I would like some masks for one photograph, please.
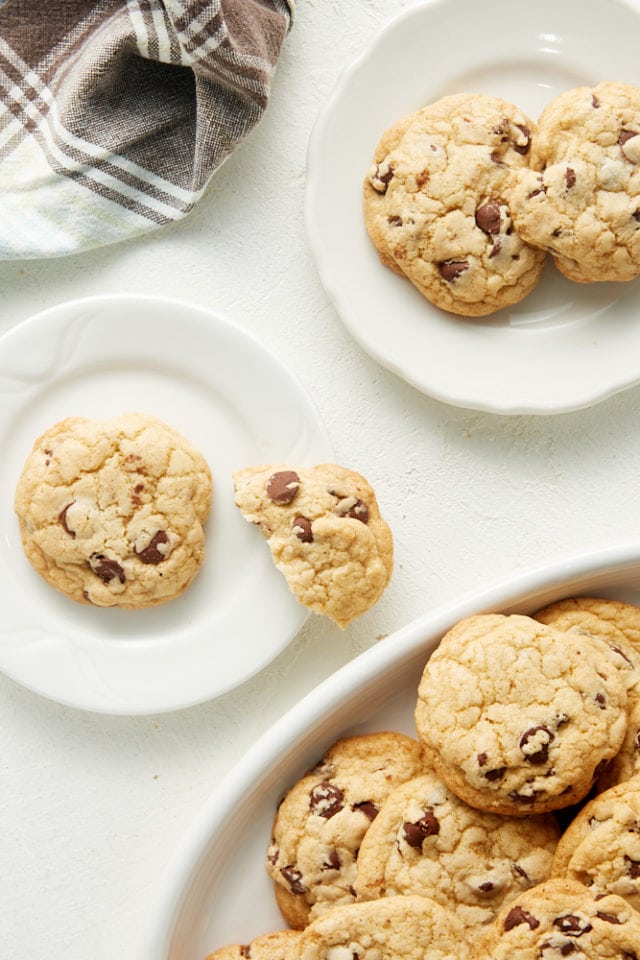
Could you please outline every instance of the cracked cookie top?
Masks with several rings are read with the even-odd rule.
[[[183,591],[196,576],[204,557],[204,524],[210,509],[212,489],[211,473],[202,455],[183,436],[159,420],[138,412],[103,420],[72,417],[55,424],[37,440],[18,481],[14,502],[25,553],[34,568],[53,586],[76,601],[100,606],[145,607],[173,598]]]
[[[302,934],[300,948],[300,960],[461,960],[469,954],[463,940],[463,929],[454,913],[429,898],[415,895],[406,895],[338,907],[311,923]]]
[[[402,119],[387,130],[378,145],[364,183],[365,226],[385,265],[406,276],[430,302],[448,311],[467,316],[482,316],[519,301],[537,284],[544,262],[544,253],[524,242],[514,227],[507,193],[514,171],[527,166],[532,134],[536,126],[512,103],[486,95],[465,93],[445,97]]]
[[[277,810],[267,855],[267,871],[274,882],[278,906],[290,926],[298,929],[330,908],[355,900],[356,859],[363,837],[376,816],[383,802],[395,786],[417,775],[423,768],[422,752],[418,742],[400,733],[380,732],[339,740],[327,751],[319,764],[291,788]]]
[[[386,800],[364,837],[358,856],[358,869],[355,887],[359,899],[369,900],[384,896],[414,893],[431,897],[442,905],[454,910],[460,921],[471,930],[492,921],[504,903],[550,876],[553,854],[559,838],[559,826],[552,815],[523,818],[501,816],[472,808],[450,791],[435,773],[428,773],[395,788]]]
[[[640,87],[608,81],[592,87],[580,87],[564,92],[549,103],[540,116],[536,135],[532,138],[531,170],[518,172],[516,185],[510,194],[512,214],[517,230],[526,241],[551,253],[557,266],[564,275],[578,282],[629,280],[640,274]]]
[[[563,880],[550,880],[522,894],[506,907],[481,937],[477,948],[477,960],[561,960],[568,957],[576,960],[638,960],[640,940],[640,915],[619,896],[596,894],[575,881]]]
[[[328,616],[342,627],[367,610],[379,599],[391,576],[393,563],[393,545],[391,531],[381,516],[374,491],[364,477],[352,470],[333,464],[324,464],[308,467],[277,465],[249,467],[234,474],[235,501],[245,518],[258,526],[267,540],[275,563],[299,602],[315,612]]]
[[[640,910],[640,779],[636,778],[609,789],[587,803],[577,814],[563,834],[554,855],[552,875],[577,881],[585,885],[594,893],[614,893],[623,898],[636,910]]]
[[[605,642],[585,635],[560,631],[521,615],[484,614],[462,620],[442,640],[427,663],[419,685],[415,716],[419,736],[428,746],[435,769],[452,791],[472,806],[503,814],[523,815],[567,807],[586,795],[602,767],[618,752],[627,728],[627,688]]]

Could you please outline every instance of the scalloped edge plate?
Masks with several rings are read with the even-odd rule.
[[[242,330],[208,310],[176,300],[126,295],[88,298],[58,305],[21,323],[0,338],[0,444],[4,453],[0,467],[0,670],[33,691],[71,706],[109,714],[150,714],[179,709],[214,698],[254,675],[284,649],[308,617],[273,564],[266,541],[242,517],[234,504],[232,472],[245,466],[275,462],[310,464],[332,460],[331,445],[316,409],[283,365]],[[56,591],[33,571],[24,555],[13,505],[15,485],[35,439],[47,428],[67,416],[108,417],[138,409],[168,422],[199,448],[212,468],[214,487],[212,512],[206,526],[207,555],[197,578],[181,596],[156,607],[135,611],[79,605]]]
[[[382,133],[393,121],[444,95],[465,91],[487,93],[514,102],[535,119],[549,99],[566,89],[607,79],[640,84],[640,5],[627,0],[585,0],[580,5],[544,0],[531,4],[515,4],[509,0],[432,0],[411,6],[389,23],[343,74],[314,126],[308,150],[305,214],[308,236],[322,283],[349,332],[373,358],[425,394],[454,405],[503,414],[548,414],[584,408],[640,381],[640,278],[629,283],[577,285],[561,276],[549,259],[537,288],[519,304],[481,320],[457,317],[431,306],[406,279],[383,267],[366,233],[362,209],[362,182]],[[596,59],[592,40],[598,36]]]

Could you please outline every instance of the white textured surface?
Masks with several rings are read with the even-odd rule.
[[[258,129],[220,171],[192,218],[144,240],[63,261],[0,264],[0,317],[2,330],[39,310],[74,297],[112,292],[146,292],[183,298],[214,308],[239,323],[279,355],[314,397],[331,436],[338,461],[360,470],[373,484],[396,539],[396,572],[380,605],[343,633],[317,618],[311,618],[299,636],[268,670],[216,702],[158,718],[108,718],[82,713],[45,701],[0,676],[0,808],[1,812],[0,955],[11,960],[134,960],[136,934],[152,903],[158,878],[195,814],[254,737],[317,682],[380,637],[439,603],[551,558],[637,539],[640,515],[638,493],[640,438],[637,422],[640,389],[634,388],[590,410],[551,418],[499,417],[451,408],[417,393],[364,355],[344,329],[321,288],[308,249],[302,221],[306,147],[313,121],[342,68],[403,4],[393,0],[346,4],[331,0],[303,0],[281,61],[270,108]]]

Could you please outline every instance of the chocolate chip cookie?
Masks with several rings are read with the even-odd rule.
[[[37,572],[57,589],[75,601],[106,607],[142,608],[174,598],[185,590],[201,568],[205,550],[203,525],[210,510],[212,490],[211,471],[201,454],[180,434],[161,421],[141,413],[131,413],[104,420],[70,417],[52,426],[34,443],[16,487],[15,504],[25,554]]]
[[[484,614],[461,621],[444,637],[426,665],[419,687],[415,718],[419,736],[431,749],[434,768],[451,790],[472,806],[502,814],[523,815],[567,807],[585,797],[601,769],[619,750],[627,727],[626,688],[604,642],[586,635],[560,631],[523,615]]]
[[[278,930],[258,936],[246,944],[232,944],[221,947],[207,956],[204,960],[299,960],[300,931],[286,930]]]
[[[618,896],[595,894],[580,884],[569,880],[551,880],[524,893],[507,906],[480,938],[476,960],[560,960],[567,957],[584,960],[638,960],[640,945],[640,915]]]
[[[572,631],[599,638],[608,645],[614,663],[618,668],[627,689],[627,730],[619,751],[608,764],[604,766],[597,779],[596,790],[601,791],[623,781],[640,772],[640,609],[632,604],[612,600],[588,597],[567,598],[548,606],[534,615],[536,619],[560,629]]]
[[[393,543],[390,529],[381,516],[374,491],[364,477],[352,470],[333,464],[323,464],[311,467],[276,465],[249,467],[234,474],[235,501],[245,518],[258,526],[268,541],[272,556],[298,601],[313,611],[331,617],[341,628],[366,611],[379,599],[391,576],[393,563]]]
[[[594,893],[614,893],[622,897],[636,910],[640,910],[640,777],[609,789],[590,801],[581,809],[563,834],[554,855],[552,875],[577,881],[585,885]]]
[[[551,253],[558,268],[566,277],[579,282],[608,281],[627,281],[640,274],[640,87],[616,82],[603,82],[594,87],[580,87],[564,92],[549,103],[540,116],[536,135],[532,139],[531,170],[518,170],[516,185],[509,193],[512,216],[516,228],[525,241]]]
[[[278,807],[266,860],[267,872],[275,883],[276,901],[290,927],[301,929],[313,918],[338,905],[352,902],[355,898],[356,857],[363,838],[385,799],[396,785],[412,778],[422,771],[422,755],[420,745],[411,738],[395,732],[380,732],[340,740],[328,750],[317,767],[295,784]]]
[[[338,907],[312,922],[301,935],[300,956],[306,960],[409,960],[460,960],[469,954],[463,942],[463,929],[454,914],[428,898],[417,896],[397,896],[381,900]]]
[[[366,228],[384,264],[407,277],[428,301],[445,310],[464,316],[483,316],[520,301],[537,285],[543,266],[544,252],[525,243],[514,228],[507,191],[515,170],[527,168],[534,123],[515,106],[507,101],[481,94],[463,93],[443,98],[398,121],[382,136],[364,183],[364,211]]]
[[[453,911],[466,928],[473,930],[492,921],[504,903],[550,876],[553,854],[559,838],[559,827],[553,816],[518,818],[496,815],[472,808],[450,791],[435,773],[427,773],[395,788],[387,798],[363,839],[358,856],[355,889],[360,900],[411,893],[427,896]]]

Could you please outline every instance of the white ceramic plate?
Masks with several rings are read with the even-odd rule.
[[[443,633],[461,618],[482,611],[530,613],[562,597],[579,595],[606,596],[636,603],[640,602],[640,544],[562,560],[434,611],[386,638],[328,678],[275,724],[233,770],[203,810],[167,874],[137,954],[137,960],[203,960],[208,953],[227,943],[246,943],[256,936],[285,926],[275,906],[272,887],[263,865],[277,799],[317,760],[336,738],[355,733],[385,729],[399,730],[415,736],[413,718],[418,682],[425,663]]]
[[[429,305],[408,281],[382,266],[364,228],[361,185],[382,132],[396,119],[445,95],[465,91],[487,93],[514,102],[535,120],[548,100],[566,89],[607,79],[640,84],[640,4],[635,0],[582,0],[578,3],[544,0],[529,3],[510,0],[434,0],[411,6],[395,19],[343,75],[313,130],[308,153],[306,219],[309,237],[322,281],[345,325],[368,354],[423,392],[455,405],[505,414],[561,412],[588,406],[640,380],[640,279],[631,283],[580,285],[563,278],[549,262],[535,291],[520,304],[482,320],[461,319]]]
[[[298,631],[307,616],[272,563],[266,543],[242,517],[233,502],[232,472],[246,465],[279,461],[310,463],[332,460],[330,444],[314,407],[282,365],[242,331],[204,309],[169,300],[124,296],[78,300],[52,309],[23,322],[0,339],[0,646],[0,669],[25,686],[48,697],[73,706],[113,714],[151,714],[177,709],[213,698],[254,674],[278,654]],[[135,611],[96,608],[77,604],[57,592],[33,571],[24,555],[12,506],[15,486],[33,442],[45,429],[67,416],[107,417],[138,410],[161,418],[194,443],[207,459],[214,476],[213,507],[207,527],[207,555],[201,572],[183,596],[152,609]]]

